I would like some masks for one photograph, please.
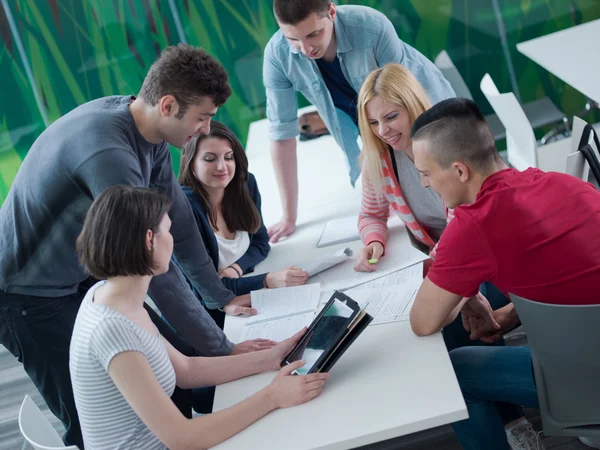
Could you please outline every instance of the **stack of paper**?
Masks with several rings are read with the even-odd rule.
[[[258,310],[258,315],[246,319],[239,342],[250,339],[261,338],[279,341],[289,338],[304,327],[310,325],[316,313],[320,297],[320,284],[310,284],[302,286],[276,289],[265,289],[251,292],[251,305]]]
[[[420,287],[422,280],[416,278],[396,286],[378,288],[362,289],[356,288],[348,291],[345,293],[353,299],[373,317],[373,324],[378,324],[401,321],[408,321],[413,302]]]
[[[304,266],[303,269],[308,273],[309,277],[311,277],[332,267],[346,260],[352,256],[353,252],[349,248],[345,248],[336,252],[334,252],[315,258],[311,263]]]

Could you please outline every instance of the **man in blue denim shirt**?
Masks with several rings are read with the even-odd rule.
[[[269,137],[271,141],[271,154],[282,202],[283,214],[281,221],[270,228],[271,243],[294,232],[297,212],[298,192],[296,141],[298,126],[296,92],[300,92],[316,107],[327,128],[346,155],[350,180],[353,186],[360,173],[357,118],[356,113],[356,96],[365,78],[371,71],[388,63],[399,63],[410,70],[423,86],[433,104],[456,95],[436,66],[416,50],[399,39],[392,24],[385,15],[371,8],[351,5],[337,7],[328,0],[274,0],[274,11],[280,30],[269,40],[264,53],[263,78],[267,96],[267,115],[269,122]]]

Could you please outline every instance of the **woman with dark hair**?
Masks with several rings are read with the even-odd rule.
[[[328,374],[291,376],[291,372],[303,366],[303,360],[284,367],[269,385],[236,405],[219,412],[190,419],[184,417],[169,397],[177,386],[186,389],[217,385],[260,372],[279,369],[282,360],[299,340],[305,330],[267,350],[225,357],[187,357],[174,348],[161,334],[143,306],[152,277],[168,271],[173,249],[173,238],[170,233],[171,221],[167,213],[172,203],[168,198],[151,189],[117,185],[106,190],[96,198],[87,214],[77,245],[80,261],[95,279],[104,279],[89,289],[78,312],[70,346],[70,372],[74,395],[86,449],[203,449],[210,448],[236,434],[274,409],[293,406],[307,401],[319,395]]]
[[[262,220],[260,195],[255,178],[248,170],[248,161],[241,142],[227,126],[212,120],[210,132],[191,139],[183,149],[180,168],[179,181],[192,207],[198,227],[210,257],[212,258],[225,286],[238,295],[248,294],[252,290],[302,285],[306,282],[309,274],[297,267],[289,267],[277,272],[241,278],[243,274],[253,272],[254,266],[266,258],[270,249],[267,231]],[[207,304],[208,309],[216,309],[218,305]]]

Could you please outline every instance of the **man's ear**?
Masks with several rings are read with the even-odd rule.
[[[453,162],[453,167],[457,175],[459,180],[463,183],[465,183],[469,181],[471,177],[471,171],[470,169],[465,163],[461,162],[455,162],[454,164]]]
[[[330,3],[329,5],[328,16],[330,19],[330,20],[335,21],[336,13],[337,13],[336,9],[336,5],[334,3]]]
[[[175,98],[171,95],[164,95],[159,101],[159,111],[160,115],[166,117],[175,116],[178,112],[179,106]]]

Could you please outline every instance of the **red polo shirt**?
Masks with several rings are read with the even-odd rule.
[[[506,293],[512,293],[531,300],[557,304],[600,304],[600,193],[591,185],[569,175],[532,169],[521,172],[514,169],[505,169],[491,176],[484,182],[475,202],[455,208],[455,216],[445,230],[438,245],[437,257],[427,275],[437,286],[455,294],[467,297],[475,295],[481,283],[489,281]]]

